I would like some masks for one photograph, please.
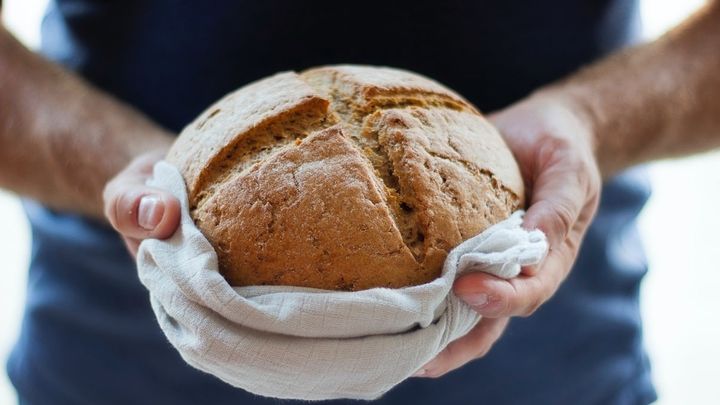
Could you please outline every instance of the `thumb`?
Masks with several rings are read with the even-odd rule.
[[[180,218],[180,205],[178,200],[171,194],[163,190],[146,186],[142,183],[138,184],[129,183],[123,186],[112,186],[107,188],[105,194],[105,214],[114,228],[125,237],[140,240],[150,238],[164,239],[170,237],[179,226]],[[115,179],[121,185],[122,179]]]

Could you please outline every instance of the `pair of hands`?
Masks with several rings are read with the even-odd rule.
[[[584,234],[597,208],[601,183],[601,178],[594,154],[594,136],[591,126],[571,103],[553,96],[535,95],[488,117],[502,134],[517,160],[525,181],[529,204],[523,226],[528,229],[541,229],[548,237],[550,252],[541,264],[524,268],[522,274],[515,279],[505,280],[483,273],[468,274],[458,279],[454,286],[454,293],[484,317],[467,335],[453,342],[435,358],[416,373],[417,377],[438,377],[486,354],[505,329],[510,317],[530,315],[554,294],[571,269]],[[144,185],[151,175],[153,164],[164,157],[164,151],[157,151],[139,157],[107,184],[104,193],[104,211],[111,224],[123,237],[130,251],[134,256],[140,242],[147,238],[167,238],[175,232],[180,222],[180,204],[170,193]]]

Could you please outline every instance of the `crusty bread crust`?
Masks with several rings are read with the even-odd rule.
[[[289,285],[336,290],[359,290],[377,287],[395,288],[426,283],[439,276],[447,252],[458,244],[508,216],[523,205],[523,183],[515,160],[497,131],[462,97],[430,79],[398,69],[357,66],[329,66],[306,71],[281,73],[236,90],[210,107],[183,131],[166,158],[180,169],[188,187],[192,218],[217,251],[221,272],[232,285]]]

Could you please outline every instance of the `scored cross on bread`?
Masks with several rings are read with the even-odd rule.
[[[430,79],[403,70],[361,66],[328,66],[297,73],[281,73],[247,85],[215,103],[183,130],[166,159],[178,167],[187,185],[192,219],[216,250],[221,272],[231,285],[287,285],[336,290],[361,290],[376,287],[396,288],[429,282],[439,276],[446,255],[453,247],[507,217],[524,204],[523,184],[516,162],[498,132],[465,99]]]

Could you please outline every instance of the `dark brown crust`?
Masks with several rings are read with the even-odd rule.
[[[400,287],[428,282],[437,277],[449,249],[507,216],[523,204],[522,183],[517,166],[498,134],[467,101],[433,81],[407,72],[384,68],[340,66],[315,69],[300,74],[284,73],[243,88],[212,106],[183,132],[167,158],[180,168],[188,184],[194,221],[217,250],[222,272],[232,285],[282,284],[338,290],[360,290],[375,287]],[[260,103],[252,97],[265,97]]]

